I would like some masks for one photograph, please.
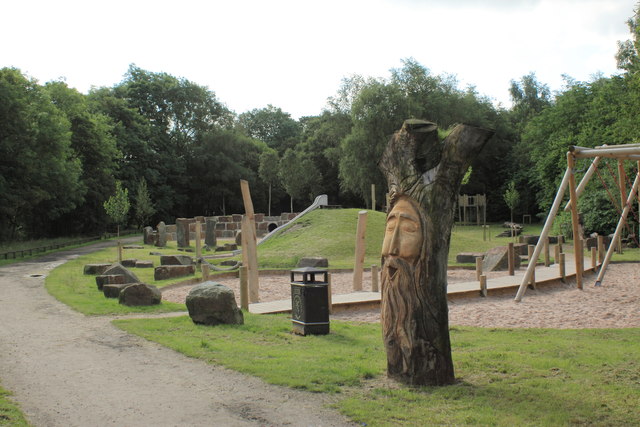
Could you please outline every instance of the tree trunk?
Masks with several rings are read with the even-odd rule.
[[[293,213],[293,198],[291,195],[290,200],[290,212]]]
[[[268,216],[271,216],[271,212],[270,210],[271,206],[271,202],[272,190],[271,183],[269,183],[269,187],[268,202]]]
[[[436,124],[417,120],[406,120],[401,129],[391,138],[379,164],[388,182],[391,201],[383,247],[382,296],[381,306],[383,335],[387,358],[388,376],[411,385],[449,385],[455,381],[448,325],[447,284],[447,268],[450,237],[454,219],[456,200],[462,179],[469,165],[493,134],[493,131],[459,124],[443,142],[439,141]],[[420,222],[414,227],[400,226],[402,221],[417,216]]]

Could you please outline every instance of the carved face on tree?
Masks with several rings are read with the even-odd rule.
[[[405,196],[397,201],[387,217],[386,229],[382,249],[382,256],[387,259],[392,258],[392,259],[399,258],[410,264],[415,264],[420,255],[423,242],[422,228],[419,213],[412,203]]]

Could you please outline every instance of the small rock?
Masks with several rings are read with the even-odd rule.
[[[123,289],[126,287],[131,285],[130,283],[126,283],[124,284],[105,284],[103,287],[103,293],[106,298],[118,298],[121,291]]]
[[[119,263],[113,263],[108,269],[104,271],[103,275],[115,275],[120,274],[125,277],[125,283],[139,283],[140,281],[136,275]]]
[[[121,274],[116,274],[112,275],[100,275],[95,277],[98,290],[103,290],[104,285],[111,284],[125,284],[125,276]]]
[[[101,263],[99,264],[85,264],[83,272],[87,275],[100,275],[104,273],[111,265],[112,264],[106,263]]]
[[[153,261],[142,260],[138,260],[135,265],[136,268],[154,268]]]
[[[137,259],[124,259],[120,262],[123,266],[128,268],[132,268],[136,266]]]
[[[163,266],[156,267],[154,271],[154,280],[163,280],[173,278],[181,277],[191,275],[195,273],[195,265],[161,265]]]
[[[193,265],[194,261],[192,257],[187,255],[182,255],[179,254],[175,255],[162,255],[160,258],[160,265]]]

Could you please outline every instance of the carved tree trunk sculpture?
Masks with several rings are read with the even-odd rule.
[[[387,179],[390,193],[390,204],[382,253],[382,302],[381,313],[384,343],[387,355],[389,377],[414,385],[442,385],[454,383],[454,375],[449,336],[447,294],[447,259],[458,191],[465,172],[473,159],[493,135],[493,131],[466,125],[458,125],[444,141],[439,141],[436,124],[418,120],[407,120],[400,131],[396,132],[390,140],[379,165]]]

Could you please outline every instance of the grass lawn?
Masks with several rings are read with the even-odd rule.
[[[245,313],[245,325],[210,327],[194,325],[188,317],[157,319],[131,319],[114,321],[118,327],[196,358],[260,377],[270,383],[317,392],[334,393],[338,396],[337,408],[355,421],[370,426],[415,425],[515,425],[548,426],[578,424],[613,425],[634,425],[640,422],[640,329],[600,330],[496,329],[457,327],[451,329],[452,348],[458,384],[446,387],[412,387],[384,385],[385,357],[380,336],[380,325],[332,321],[330,335],[301,337],[291,334],[291,322],[284,316],[259,316]]]
[[[29,426],[18,406],[9,399],[11,393],[0,387],[0,426]]]

